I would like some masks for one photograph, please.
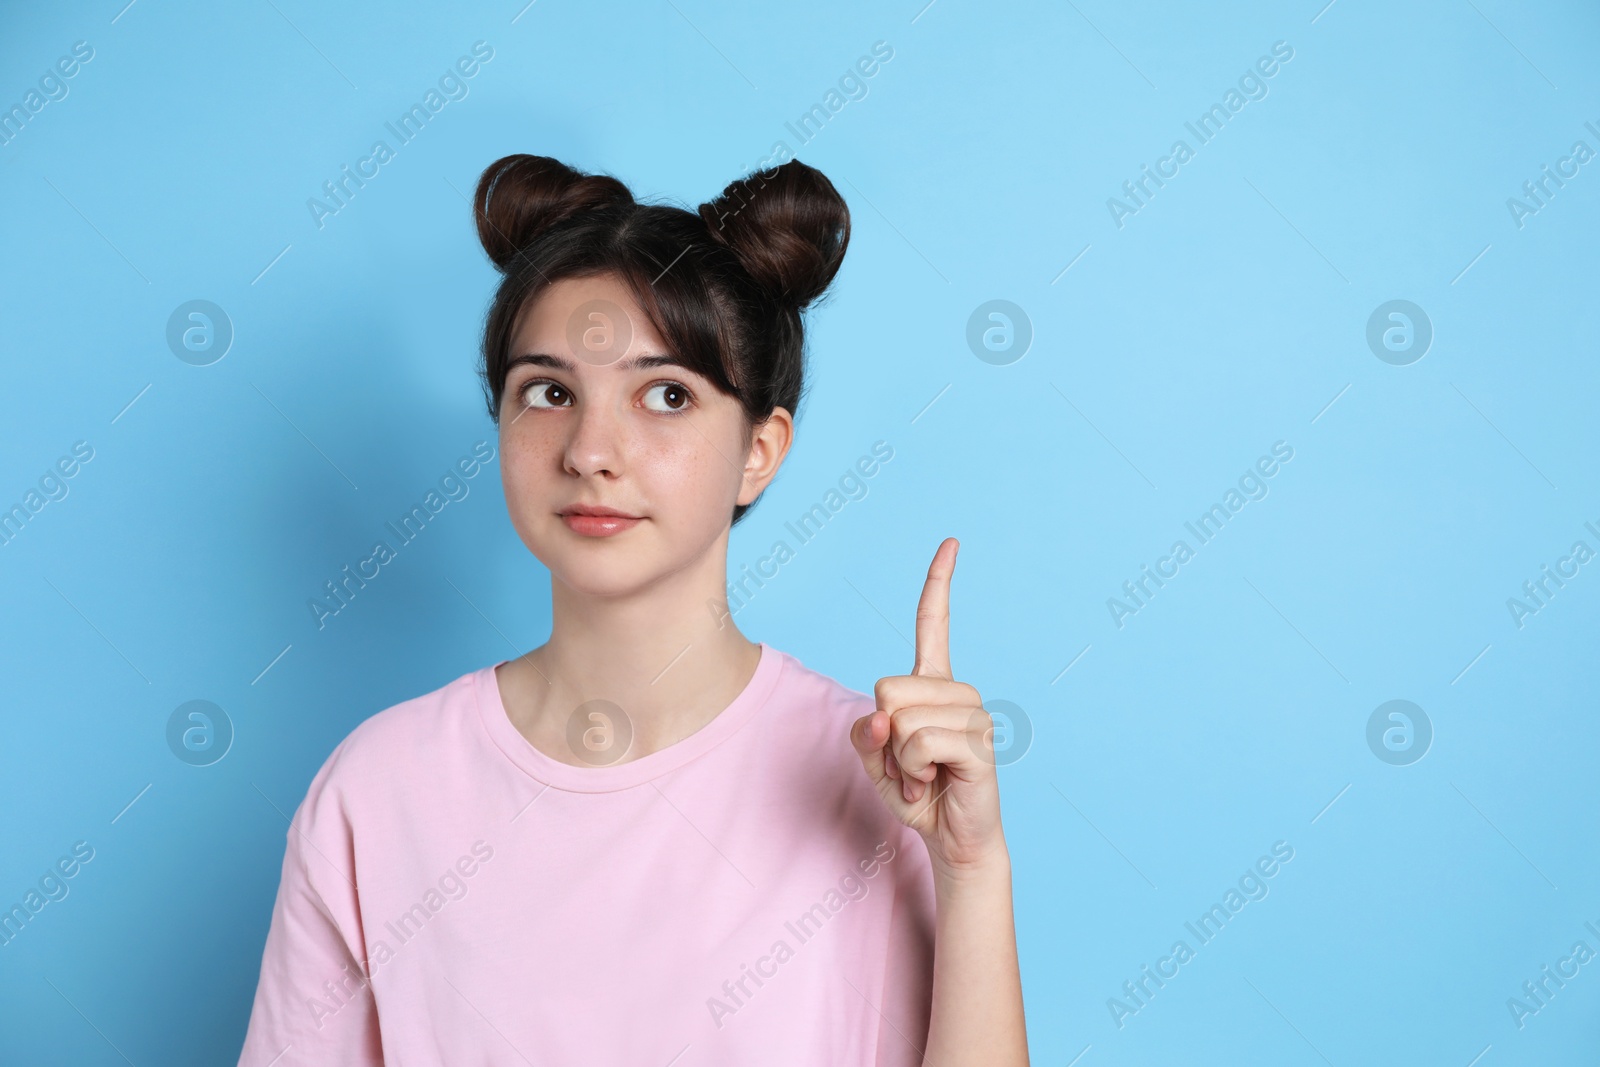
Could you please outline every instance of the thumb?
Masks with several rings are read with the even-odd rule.
[[[875,785],[879,785],[888,778],[885,762],[885,747],[890,732],[889,715],[880,709],[875,710],[855,721],[850,731],[851,742],[861,759],[869,777]]]

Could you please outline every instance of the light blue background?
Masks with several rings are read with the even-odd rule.
[[[620,176],[641,196],[698,204],[785,142],[850,201],[854,236],[832,300],[810,316],[811,386],[786,470],[732,539],[731,563],[752,563],[878,439],[895,457],[738,616],[742,629],[858,689],[910,668],[915,598],[940,538],[961,538],[951,624],[955,675],[1027,710],[1036,739],[1001,776],[1034,1063],[1578,1064],[1600,1049],[1600,962],[1592,962],[1519,1030],[1506,1002],[1600,923],[1596,772],[1600,563],[1591,563],[1519,629],[1505,603],[1600,521],[1595,344],[1600,162],[1591,162],[1519,229],[1505,203],[1600,123],[1600,15],[1591,5],[1506,3],[969,4],[473,3],[442,11],[270,0],[231,5],[117,1],[8,7],[0,31],[0,104],[11,106],[79,39],[95,56],[0,154],[0,307],[5,325],[0,505],[9,508],[79,439],[96,455],[0,554],[3,599],[0,902],[8,907],[78,839],[97,855],[0,955],[0,1062],[232,1063],[244,1034],[291,813],[329,750],[362,718],[545,639],[549,583],[508,524],[495,463],[321,632],[305,602],[492,430],[472,371],[492,274],[462,198],[491,159],[526,150]],[[321,230],[305,205],[479,39],[495,58]],[[1105,605],[1278,440],[1295,457],[1120,630]],[[1295,858],[1123,1028],[1106,1005],[1280,839]],[[193,698],[218,702],[237,728],[227,757],[201,769],[176,760],[163,735],[172,709]],[[206,368],[180,362],[163,339],[172,309],[195,298],[221,304],[237,332],[227,357]],[[1391,298],[1419,303],[1436,332],[1424,359],[1393,367],[1366,346],[1367,316]],[[1366,746],[1367,717],[1391,698],[1417,702],[1436,733],[1419,763],[1389,766]],[[991,366],[966,347],[967,316],[993,298],[1024,307],[1035,337],[1021,361]],[[1184,130],[1279,40],[1295,55],[1206,146]],[[895,55],[808,145],[785,129],[881,39]],[[1119,230],[1105,203],[1180,137],[1196,156]]]

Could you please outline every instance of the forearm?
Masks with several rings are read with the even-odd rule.
[[[937,909],[933,989],[928,1044],[924,1057],[924,1067],[1026,1067],[1028,1059],[1021,986],[1015,936],[1009,855],[1002,851],[999,861],[987,867],[955,874],[935,874]]]

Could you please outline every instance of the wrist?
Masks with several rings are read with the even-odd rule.
[[[1003,842],[982,857],[968,862],[953,864],[934,859],[932,862],[936,891],[969,891],[976,888],[1004,887],[1009,890],[1011,879],[1011,865],[1008,851]]]

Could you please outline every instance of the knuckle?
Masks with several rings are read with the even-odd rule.
[[[896,715],[891,718],[891,725],[890,734],[891,738],[898,747],[904,747],[910,737],[914,735],[915,729],[906,716]]]
[[[929,762],[931,758],[934,738],[928,729],[923,728],[910,733],[905,742],[903,748],[911,760],[919,767]]]
[[[874,688],[874,697],[878,707],[888,710],[899,707],[903,704],[902,696],[904,688],[904,679],[900,676],[885,676],[876,682]]]

